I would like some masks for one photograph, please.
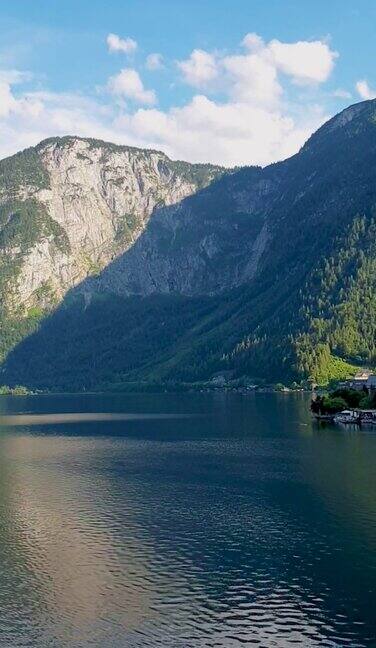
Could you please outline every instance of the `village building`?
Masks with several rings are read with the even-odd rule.
[[[357,391],[373,389],[376,388],[376,375],[372,374],[371,370],[366,369],[356,373],[354,377],[349,380],[345,381],[344,386],[348,388],[357,390]]]

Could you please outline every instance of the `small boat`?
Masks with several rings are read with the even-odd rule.
[[[343,410],[334,416],[334,419],[333,419],[335,423],[350,424],[359,424],[360,422],[360,416],[358,411],[350,410]]]
[[[374,410],[364,410],[360,412],[360,423],[363,425],[376,425],[376,411]]]

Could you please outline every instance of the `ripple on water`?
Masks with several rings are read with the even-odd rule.
[[[258,646],[367,647],[375,641],[376,623],[370,602],[375,603],[376,487],[373,467],[376,456],[376,438],[360,439],[304,436],[283,416],[283,426],[275,430],[275,418],[267,419],[269,406],[258,417],[270,424],[255,428],[253,412],[228,403],[230,423],[214,418],[206,420],[161,420],[153,423],[154,436],[150,434],[150,421],[125,422],[112,435],[105,420],[96,432],[80,434],[82,421],[75,421],[76,436],[56,430],[51,434],[9,429],[0,439],[0,646],[67,647],[99,646],[185,648]],[[294,411],[292,420],[300,420]]]

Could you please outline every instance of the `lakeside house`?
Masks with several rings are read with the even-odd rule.
[[[354,377],[341,383],[339,386],[352,389],[359,391],[363,390],[369,393],[376,390],[376,374],[373,374],[371,370],[363,370],[356,373]]]

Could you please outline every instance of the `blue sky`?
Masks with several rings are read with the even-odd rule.
[[[73,134],[88,135],[134,145],[164,149],[171,157],[228,164],[266,164],[295,152],[310,133],[329,117],[351,103],[373,97],[376,86],[375,49],[376,2],[369,0],[315,0],[189,0],[15,0],[0,4],[0,155],[7,155],[52,135]]]

